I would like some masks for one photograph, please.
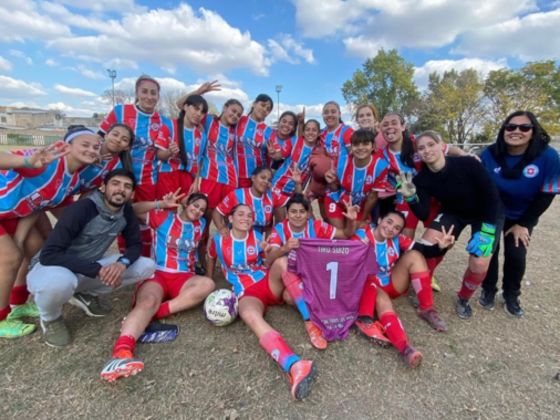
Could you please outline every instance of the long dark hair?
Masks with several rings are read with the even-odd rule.
[[[107,135],[114,129],[119,127],[123,128],[127,130],[130,138],[129,146],[125,149],[120,152],[118,156],[120,160],[123,167],[128,170],[132,172],[132,161],[130,153],[130,150],[135,140],[135,136],[134,132],[131,127],[125,124],[121,123],[115,123],[110,126],[106,133]]]
[[[314,119],[310,119],[306,121],[303,126],[303,130],[305,133],[305,129],[309,123],[313,123],[317,125],[318,131],[318,136],[317,136],[315,144],[318,145],[320,145],[321,133],[321,127],[319,121],[318,121]]]
[[[542,127],[533,113],[529,111],[518,110],[507,116],[498,133],[496,141],[496,151],[499,156],[507,156],[507,145],[504,138],[505,128],[508,123],[515,117],[520,116],[526,116],[531,121],[533,133],[527,149],[524,154],[527,160],[531,161],[540,156],[547,147],[550,142],[550,136],[543,127]]]
[[[323,111],[324,110],[326,106],[331,104],[335,106],[337,109],[339,113],[339,124],[344,124],[344,123],[341,117],[341,110],[340,106],[336,101],[332,100],[327,102],[326,102],[323,107]]]
[[[236,99],[232,98],[231,98],[224,103],[223,108],[229,107],[229,106],[233,105],[237,105],[241,107],[242,113],[244,109],[244,108],[240,101]],[[222,113],[219,115],[218,120],[221,120],[223,114],[223,110]]]
[[[414,162],[414,157],[415,149],[414,144],[412,141],[412,137],[407,126],[402,132],[403,139],[400,158],[403,164],[408,167],[413,168],[415,167]],[[384,116],[394,115],[398,116],[402,125],[406,125],[404,118],[400,113],[396,112],[389,112]]]
[[[297,116],[294,112],[290,111],[286,111],[281,114],[279,119],[278,122],[278,128],[280,123],[280,122],[285,116],[289,116],[293,118],[294,122],[294,127],[292,131],[290,133],[288,138],[295,136],[297,132],[298,122]]]
[[[272,99],[269,95],[265,94],[259,94],[255,100],[254,102],[262,102],[267,103],[265,102],[270,102],[271,106],[271,110],[273,109],[274,105],[274,103]],[[251,116],[253,109],[253,107],[251,107],[247,115]]]
[[[177,129],[178,131],[177,136],[179,145],[180,153],[180,158],[183,164],[183,165],[187,166],[188,162],[184,142],[184,119],[186,114],[185,107],[190,105],[195,106],[202,105],[205,115],[208,111],[208,103],[201,95],[195,94],[187,97],[182,109],[179,114],[177,120]]]

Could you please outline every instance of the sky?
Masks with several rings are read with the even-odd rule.
[[[429,73],[474,67],[484,74],[498,68],[518,68],[528,61],[556,59],[560,48],[560,1],[514,0],[202,0],[195,1],[146,0],[0,0],[0,105],[60,109],[70,116],[91,116],[94,112],[107,113],[111,107],[101,100],[100,94],[112,85],[106,69],[116,69],[115,87],[131,87],[140,73],[147,73],[160,81],[163,91],[193,90],[203,82],[218,79],[223,87],[221,91],[206,96],[219,107],[229,98],[236,98],[248,107],[259,93],[268,93],[275,103],[271,119],[278,111],[276,85],[282,85],[279,109],[300,112],[305,105],[308,118],[319,118],[323,103],[333,99],[345,106],[341,91],[342,84],[381,48],[396,48],[403,57],[415,66],[415,81],[421,89],[426,87]],[[343,119],[350,119],[349,109],[344,107]]]

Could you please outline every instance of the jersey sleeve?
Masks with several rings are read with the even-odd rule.
[[[208,133],[212,124],[213,120],[213,119],[212,115],[206,114],[201,121],[200,124],[204,129],[205,132]]]
[[[361,228],[363,229],[359,229],[356,231],[355,232],[350,239],[350,240],[357,241],[363,241],[368,239],[366,235],[366,233],[365,229]]]
[[[167,219],[169,213],[167,211],[163,210],[152,210],[147,213],[146,218],[146,224],[151,228],[155,230]]]
[[[166,124],[162,124],[161,126],[154,144],[156,148],[167,150],[169,149],[170,141],[174,141],[170,138],[171,134],[169,129]]]
[[[100,130],[102,133],[106,133],[110,127],[114,124],[118,122],[115,110],[115,108],[113,108],[110,112],[105,118],[102,122],[100,126]]]
[[[280,191],[276,190],[271,190],[273,208],[275,209],[284,207],[287,203],[290,197],[287,195],[281,193]]]
[[[544,168],[543,184],[541,188],[541,192],[547,193],[556,194],[560,193],[559,189],[560,167],[560,157],[554,149],[550,148],[546,149],[544,154],[546,158]]]
[[[374,154],[374,159],[377,158],[377,162],[375,164],[375,177],[373,187],[374,190],[379,191],[385,191],[388,177],[388,172],[389,166],[386,160],[382,159],[375,155]]]
[[[402,234],[399,234],[398,238],[399,248],[404,252],[408,251],[412,249],[415,243],[416,242],[412,239]]]
[[[297,137],[295,136],[286,140],[281,148],[281,153],[283,158],[286,159],[291,155],[293,148],[295,143],[297,143]]]
[[[210,259],[216,259],[217,257],[217,243],[216,243],[219,239],[219,234],[216,233],[210,242],[210,246],[208,248],[207,254]]]
[[[236,192],[237,190],[230,192],[216,208],[217,211],[223,216],[229,215],[231,211],[239,202]]]
[[[350,127],[348,127],[344,132],[342,140],[345,147],[347,148],[351,147],[351,137],[354,132],[354,130]]]
[[[27,168],[23,167],[25,168],[16,168],[12,170],[17,173],[23,177],[24,178],[31,178],[36,177],[42,174],[46,169],[46,167],[41,168],[37,169],[33,168]],[[53,161],[51,164],[55,164]]]
[[[329,239],[333,240],[336,233],[336,228],[333,226],[323,221],[319,220],[315,220],[313,221],[314,225],[314,229],[317,234],[318,238]]]
[[[278,222],[272,230],[270,236],[270,245],[274,247],[278,247],[279,248],[283,246],[282,236],[281,231],[282,233],[283,224]]]

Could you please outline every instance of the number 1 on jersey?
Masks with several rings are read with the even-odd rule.
[[[331,300],[337,299],[336,298],[337,287],[338,275],[338,269],[339,263],[337,262],[329,262],[326,266],[326,271],[330,271],[330,291],[329,296]]]

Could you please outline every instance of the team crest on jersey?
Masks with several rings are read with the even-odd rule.
[[[421,159],[418,153],[416,151],[413,155],[413,161],[417,163],[421,161]]]
[[[531,164],[526,167],[525,168],[523,171],[524,176],[528,178],[533,178],[537,176],[539,172],[539,168],[535,165]]]
[[[194,229],[195,233],[199,233],[200,231],[200,226],[196,226]]]
[[[247,254],[251,256],[256,254],[256,248],[252,246],[248,246],[250,247],[247,247]]]
[[[129,118],[128,121],[128,123],[125,123],[130,127],[134,127],[136,123],[136,119],[134,118]]]
[[[365,180],[365,183],[368,184],[368,185],[373,183],[373,176],[369,175],[368,175]]]
[[[263,134],[263,131],[260,127],[256,132],[257,136],[261,136],[262,138]]]
[[[153,131],[159,131],[161,126],[159,123],[153,123],[150,125],[150,129]]]
[[[392,248],[388,248],[387,253],[388,253],[390,257],[394,257],[395,255],[395,250]]]
[[[265,206],[264,207],[264,212],[268,214],[272,213],[272,207],[271,205],[267,205]]]
[[[498,174],[501,172],[501,167],[496,167],[495,169],[494,167],[494,171],[497,175]]]
[[[35,210],[36,209],[41,209],[48,205],[50,202],[50,200],[45,200],[43,196],[39,193],[36,192],[27,198],[27,200],[29,207]]]

